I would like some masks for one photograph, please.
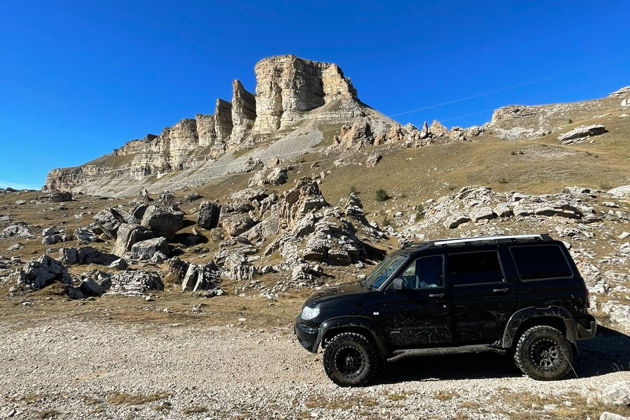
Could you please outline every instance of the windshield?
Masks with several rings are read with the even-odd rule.
[[[364,281],[364,285],[372,289],[378,289],[392,274],[395,271],[401,266],[406,259],[406,256],[394,255],[386,258],[368,275]]]

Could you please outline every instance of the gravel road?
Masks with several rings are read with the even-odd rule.
[[[243,325],[215,327],[185,324],[141,325],[95,320],[66,320],[57,318],[31,322],[0,322],[0,418],[209,418],[213,419],[246,418],[506,418],[526,408],[536,417],[557,415],[559,407],[578,414],[583,408],[578,405],[582,395],[592,401],[607,384],[630,379],[630,338],[619,333],[604,331],[584,345],[576,369],[578,378],[555,382],[538,382],[522,376],[505,357],[494,355],[464,355],[405,359],[391,364],[379,384],[360,389],[340,389],[330,382],[322,371],[321,354],[313,355],[299,347],[288,328],[253,330]]]

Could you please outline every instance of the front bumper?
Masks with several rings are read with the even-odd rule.
[[[315,353],[317,348],[317,341],[319,332],[318,328],[313,327],[305,324],[299,315],[296,319],[294,327],[294,331],[300,344],[303,347],[309,351]]]

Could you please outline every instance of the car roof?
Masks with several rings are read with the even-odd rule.
[[[553,243],[558,242],[551,238],[548,234],[525,234],[521,235],[507,235],[487,236],[459,238],[441,239],[421,242],[409,243],[396,253],[403,254],[408,254],[435,249],[472,247],[476,246],[495,245],[505,243],[532,244],[530,243]]]

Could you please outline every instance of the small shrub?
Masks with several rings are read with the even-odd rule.
[[[509,182],[508,178],[502,177],[498,179],[498,183],[501,184],[508,184]]]
[[[350,192],[359,195],[357,194],[361,194],[360,193],[356,186],[354,185],[353,184],[350,188]]]
[[[567,120],[568,124],[572,124],[573,122],[573,120],[571,119],[569,119]]]
[[[417,206],[416,204],[416,220],[420,220],[424,218],[425,213],[425,209],[423,205],[422,204],[418,204]]]
[[[512,151],[511,154],[512,156],[516,156],[518,153],[516,151]]]
[[[386,191],[383,189],[381,188],[377,190],[375,194],[375,200],[378,202],[383,202],[389,199],[390,197]]]
[[[383,219],[383,222],[382,223],[384,227],[390,226],[391,225],[391,221],[386,217],[387,218]]]

